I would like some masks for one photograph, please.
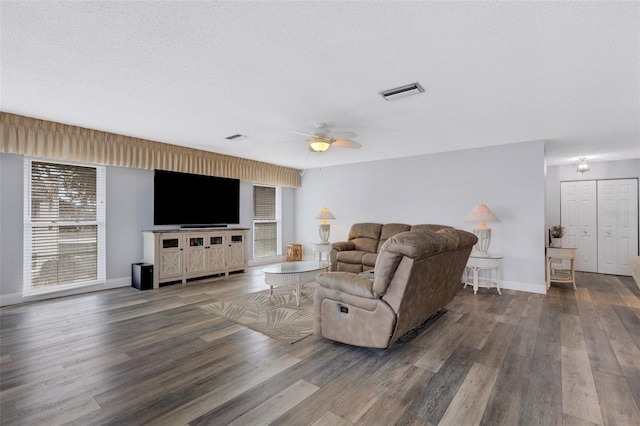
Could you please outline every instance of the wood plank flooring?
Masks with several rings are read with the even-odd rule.
[[[0,308],[0,423],[4,425],[68,424],[75,425],[431,425],[640,425],[640,292],[632,278],[584,273],[577,273],[577,292],[568,285],[554,285],[546,296],[505,290],[501,297],[493,290],[482,289],[475,296],[471,288],[461,289],[445,315],[421,330],[415,338],[385,351],[347,346],[312,336],[290,346],[199,309],[201,305],[265,289],[260,268],[216,282],[197,282],[142,292],[126,288]]]

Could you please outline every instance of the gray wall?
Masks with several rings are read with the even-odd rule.
[[[302,177],[302,187],[298,189],[296,233],[306,255],[312,253],[312,244],[319,241],[317,229],[320,221],[313,219],[322,207],[326,206],[337,218],[331,222],[331,242],[346,240],[351,224],[358,222],[403,223],[411,224],[424,223],[445,224],[470,231],[476,224],[463,221],[463,217],[477,204],[485,203],[502,221],[490,224],[492,231],[490,253],[503,255],[504,287],[545,293],[544,274],[545,214],[544,141],[537,141],[389,160],[307,170]]]
[[[142,230],[170,228],[170,227],[153,227],[153,171],[118,167],[106,167],[106,285],[102,287],[82,289],[77,291],[62,293],[67,294],[113,287],[130,285],[130,271],[131,263],[140,262],[143,256]],[[22,302],[23,252],[23,166],[24,156],[0,153],[0,305]],[[295,239],[294,201],[295,189],[283,188],[282,193],[283,215],[283,245],[287,242]],[[253,202],[252,183],[241,182],[240,191],[241,202],[240,211],[241,222],[239,227],[252,228]],[[252,234],[250,234],[248,252],[250,259],[252,251]]]
[[[0,294],[13,294],[22,292],[23,226],[23,156],[0,154],[0,285]]]
[[[331,241],[345,240],[352,223],[365,221],[410,223],[442,223],[471,231],[475,224],[462,221],[463,216],[478,203],[486,203],[502,221],[492,224],[492,239],[490,253],[504,255],[504,287],[544,293],[545,203],[544,141],[537,141],[429,155],[307,170],[302,177],[302,186],[296,189],[286,188],[282,189],[283,244],[297,242],[302,243],[305,257],[311,257],[313,243],[319,241],[316,215],[324,205],[338,217],[331,224]],[[107,167],[107,280],[128,284],[131,263],[139,261],[142,256],[141,230],[152,229],[153,171]],[[22,156],[0,154],[0,296],[13,295],[21,292],[22,272]],[[241,182],[241,226],[251,228],[252,206],[252,183]],[[551,193],[547,187],[547,200]]]

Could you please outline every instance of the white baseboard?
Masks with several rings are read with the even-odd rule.
[[[534,284],[536,283],[527,283],[511,281],[507,281],[503,280],[501,283],[501,288],[532,293],[542,294],[546,294],[546,283]]]
[[[110,289],[131,286],[131,277],[125,277],[107,280],[105,283],[70,289],[59,291],[55,291],[44,293],[24,296],[22,293],[15,293],[3,295],[0,295],[0,307],[18,304],[61,297]]]

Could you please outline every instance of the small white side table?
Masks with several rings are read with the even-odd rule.
[[[467,285],[472,285],[476,295],[479,287],[492,288],[496,288],[498,293],[501,295],[500,285],[501,277],[501,266],[502,256],[498,256],[480,257],[470,256],[467,262],[463,279],[465,289]],[[485,277],[480,275],[480,270],[484,270],[488,272]],[[492,277],[492,271],[495,271],[495,278]]]
[[[330,262],[330,260],[331,244],[327,244],[318,243],[314,244],[314,259],[315,261],[316,253],[318,254],[318,259],[321,263],[323,260],[323,254],[326,259],[325,260],[326,262]]]
[[[574,290],[577,290],[575,282],[575,266],[574,262],[576,253],[576,248],[554,248],[548,247],[546,250],[546,286],[548,290],[552,282],[567,283],[571,283]],[[570,269],[568,270],[557,269],[552,266],[553,260],[560,260],[558,261],[568,260],[570,263]]]

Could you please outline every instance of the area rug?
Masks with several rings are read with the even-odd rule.
[[[281,341],[288,343],[294,343],[312,334],[313,328],[313,288],[304,288],[300,300],[300,307],[296,306],[296,299],[294,294],[290,291],[279,289],[275,289],[271,298],[268,290],[241,296],[236,298],[200,306],[204,311],[224,317],[234,322]]]

